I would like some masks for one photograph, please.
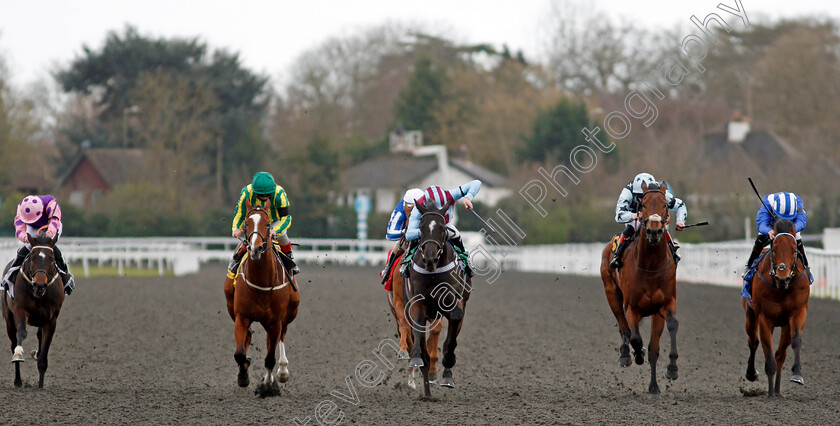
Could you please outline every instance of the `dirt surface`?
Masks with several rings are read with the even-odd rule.
[[[505,272],[497,283],[476,282],[467,310],[454,370],[456,389],[433,387],[431,401],[404,386],[405,364],[386,349],[382,354],[397,366],[391,370],[371,352],[384,338],[392,338],[396,329],[375,269],[303,265],[301,308],[286,338],[292,380],[283,386],[281,396],[262,399],[254,395],[255,383],[264,372],[265,332],[257,325],[252,347],[251,387],[237,388],[233,325],[224,308],[221,265],[209,265],[198,275],[182,278],[79,278],[76,293],[66,299],[53,345],[44,389],[37,389],[37,367],[31,359],[23,365],[25,386],[13,388],[13,365],[0,359],[0,424],[295,424],[295,417],[303,424],[316,425],[316,409],[329,421],[350,424],[578,424],[620,423],[713,424],[836,424],[840,419],[840,303],[812,299],[802,347],[804,387],[789,382],[792,354],[786,364],[781,399],[767,401],[763,361],[758,361],[759,381],[752,384],[743,379],[748,352],[737,288],[679,284],[679,379],[672,383],[660,377],[661,396],[646,394],[650,366],[618,367],[619,336],[599,279]],[[379,386],[365,387],[354,377],[357,366],[373,366],[372,379],[381,371],[388,374]],[[667,362],[668,334],[664,333],[660,372]],[[27,355],[36,345],[32,328],[24,345]],[[645,320],[643,336],[648,334],[649,322]]]

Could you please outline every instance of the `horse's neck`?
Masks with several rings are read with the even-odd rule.
[[[651,270],[657,270],[662,268],[666,264],[671,261],[670,257],[667,252],[668,248],[666,239],[664,236],[658,245],[652,246],[648,243],[644,233],[639,233],[636,238],[636,261],[639,267]]]
[[[252,258],[248,258],[245,265],[245,274],[252,279],[256,277],[261,277],[269,274],[273,278],[270,280],[274,281],[277,269],[275,255],[272,250],[265,253],[259,261],[256,261]]]

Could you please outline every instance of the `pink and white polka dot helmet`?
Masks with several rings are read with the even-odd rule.
[[[18,205],[18,216],[25,224],[32,224],[41,218],[45,207],[41,199],[35,196],[28,196]]]

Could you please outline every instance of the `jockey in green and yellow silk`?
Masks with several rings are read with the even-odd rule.
[[[262,171],[254,174],[251,183],[242,189],[232,222],[232,237],[239,238],[244,231],[243,227],[246,215],[251,208],[262,207],[267,211],[271,222],[270,238],[280,244],[281,250],[285,256],[281,256],[285,265],[293,276],[301,271],[294,262],[290,241],[286,232],[291,225],[292,217],[289,213],[289,202],[285,191],[281,186],[277,185],[273,177],[270,173]],[[244,244],[240,243],[236,249],[228,269],[231,277],[235,274],[242,257],[246,251]]]

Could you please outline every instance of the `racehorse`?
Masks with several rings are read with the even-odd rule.
[[[432,200],[427,200],[426,206],[416,205],[421,214],[419,228],[421,232],[419,245],[413,256],[410,264],[411,270],[406,294],[409,299],[406,307],[407,317],[413,330],[413,338],[412,353],[409,367],[420,367],[424,381],[424,395],[430,397],[429,379],[430,365],[430,356],[426,343],[427,320],[431,322],[435,328],[444,316],[448,321],[447,336],[443,346],[443,357],[442,362],[444,369],[440,385],[447,387],[454,387],[451,368],[456,364],[455,350],[465,311],[465,306],[471,291],[471,279],[458,270],[454,248],[446,241],[446,221],[444,215],[452,203],[446,203],[442,209],[437,209]]]
[[[14,284],[14,301],[5,291],[2,298],[2,311],[13,353],[12,361],[15,365],[15,377],[14,384],[17,388],[22,386],[20,366],[24,359],[23,343],[27,335],[26,325],[37,327],[38,349],[32,352],[32,356],[37,358],[39,377],[38,387],[43,388],[45,373],[47,369],[49,348],[56,328],[57,321],[65,296],[61,279],[55,262],[54,249],[58,236],[48,237],[43,227],[36,236],[28,235],[28,240],[32,248],[18,272]],[[4,274],[9,268],[8,264]]]
[[[397,323],[397,336],[400,338],[398,359],[403,360],[409,360],[408,348],[413,345],[413,338],[410,327],[405,315],[405,303],[404,280],[402,276],[399,272],[402,255],[393,262],[392,271],[386,272],[391,274],[391,287],[387,295],[388,300],[391,311]],[[434,382],[436,379],[436,363],[438,359],[438,351],[437,346],[443,323],[439,322],[431,330],[428,338],[427,349],[430,355],[429,381]],[[412,389],[416,388],[415,374],[416,368],[410,368],[408,383]]]
[[[267,334],[267,351],[265,359],[265,367],[267,371],[260,386],[269,390],[276,386],[275,380],[285,384],[290,377],[284,342],[288,326],[296,318],[300,297],[294,278],[284,269],[282,262],[270,239],[270,224],[268,212],[262,208],[254,207],[248,211],[246,220],[245,243],[247,247],[247,255],[243,260],[234,279],[226,278],[224,286],[228,312],[235,324],[235,336],[236,346],[234,357],[239,366],[238,385],[246,388],[250,383],[248,372],[251,360],[247,355],[252,333],[250,329],[252,322],[260,322]],[[278,360],[275,355],[279,340],[280,351],[279,366],[276,374],[272,371]]]
[[[642,184],[643,194],[639,209],[641,226],[624,254],[624,266],[620,272],[609,267],[612,253],[611,243],[607,245],[603,251],[600,271],[609,305],[618,323],[622,343],[620,349],[619,366],[628,367],[631,363],[628,343],[633,347],[636,365],[644,364],[644,353],[639,327],[642,318],[651,316],[651,330],[648,354],[651,371],[649,393],[658,395],[659,389],[656,379],[656,365],[659,355],[659,341],[666,323],[671,336],[670,361],[664,377],[673,380],[678,378],[676,337],[679,323],[676,318],[676,263],[671,254],[664,233],[669,219],[666,198],[667,184],[653,183],[649,185]]]
[[[755,357],[759,336],[765,356],[765,372],[768,377],[768,397],[780,396],[780,385],[783,365],[786,358],[786,352],[789,345],[793,346],[795,358],[790,381],[803,385],[800,360],[801,336],[806,320],[810,289],[809,280],[802,278],[806,275],[805,268],[802,261],[797,262],[798,256],[795,227],[791,221],[779,218],[774,225],[775,236],[769,250],[757,266],[756,272],[752,280],[751,293],[752,301],[742,296],[742,303],[746,316],[746,330],[750,352],[746,375],[749,381],[756,381]],[[773,331],[775,327],[782,327],[778,350],[773,358]],[[775,373],[775,387],[773,379]]]

